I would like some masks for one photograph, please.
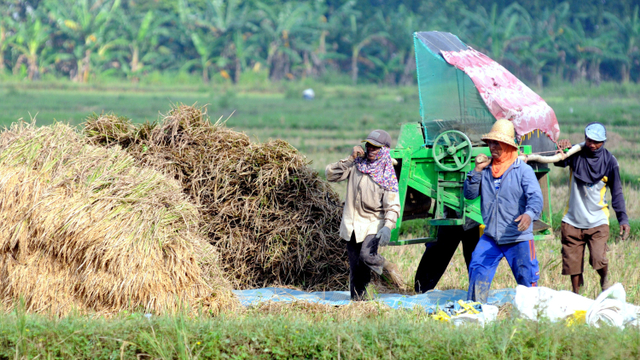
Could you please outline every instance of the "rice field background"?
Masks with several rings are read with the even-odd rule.
[[[95,354],[99,357],[132,357],[141,352],[160,358],[184,358],[233,356],[276,357],[275,348],[295,357],[410,357],[411,352],[399,355],[398,349],[423,349],[415,330],[436,337],[447,344],[433,347],[443,356],[483,358],[508,357],[567,357],[580,355],[593,358],[602,347],[610,350],[610,357],[638,357],[640,335],[599,331],[600,339],[579,350],[570,343],[589,332],[587,328],[572,332],[551,324],[541,328],[508,320],[502,320],[511,333],[507,334],[499,327],[466,332],[478,343],[489,340],[487,347],[478,346],[457,334],[455,329],[442,330],[442,326],[429,322],[416,313],[394,313],[374,308],[351,308],[339,311],[324,308],[302,309],[252,309],[247,312],[194,322],[178,317],[146,319],[140,314],[123,315],[118,321],[94,320],[80,317],[52,320],[25,314],[18,307],[2,319],[2,347],[10,346],[14,353],[1,352],[0,357],[31,357],[47,354],[67,358],[79,350],[64,349],[64,342],[100,344],[113,352]],[[7,126],[19,119],[47,125],[57,121],[79,126],[90,114],[113,113],[131,118],[136,123],[157,120],[176,103],[207,105],[210,118],[226,120],[227,127],[246,132],[253,140],[264,142],[271,139],[282,139],[293,145],[312,161],[311,166],[323,176],[325,165],[343,158],[374,128],[383,128],[396,138],[401,124],[419,119],[419,104],[416,88],[399,88],[328,86],[316,84],[281,84],[269,90],[197,87],[137,87],[126,84],[100,86],[51,83],[37,84],[1,83],[0,91],[0,125]],[[617,236],[617,222],[612,218],[612,234],[609,245],[610,279],[624,284],[629,302],[640,304],[640,166],[640,85],[605,84],[596,88],[585,84],[556,86],[539,92],[556,111],[563,136],[579,143],[585,124],[598,120],[608,126],[609,140],[606,146],[619,159],[632,231],[632,237],[623,243]],[[570,290],[569,280],[561,275],[560,243],[558,239],[536,243],[541,269],[540,285],[559,290]],[[423,244],[383,249],[383,255],[398,264],[409,288],[423,251]],[[464,261],[459,248],[437,289],[466,289],[468,282]],[[553,221],[558,225],[567,195],[567,170],[551,169]],[[515,282],[507,265],[503,260],[491,288],[514,287]],[[585,264],[585,296],[593,298],[599,293],[597,274]],[[420,236],[425,232],[423,224],[416,222],[403,229],[405,237]],[[319,97],[311,102],[300,98],[301,89],[312,86]],[[307,347],[310,351],[298,353],[275,339],[290,338],[296,349]],[[617,342],[624,342],[626,349],[636,348],[635,354],[616,347]],[[547,344],[544,351],[531,345],[539,340]],[[344,197],[344,185],[336,184],[334,189]],[[376,330],[348,332],[355,326]],[[316,338],[300,335],[306,332],[321,334]],[[269,329],[264,338],[255,336],[265,328]],[[124,333],[117,337],[103,329]],[[328,334],[337,326],[337,337]]]
[[[32,84],[9,83],[0,85],[3,100],[0,104],[0,124],[7,125],[20,118],[27,120],[35,117],[37,125],[47,125],[55,120],[77,125],[82,123],[89,115],[112,112],[132,119],[134,123],[157,120],[176,103],[207,105],[210,118],[222,118],[231,129],[245,132],[254,140],[263,142],[273,139],[282,139],[293,145],[312,161],[311,166],[323,176],[326,164],[348,156],[353,146],[360,143],[370,130],[380,128],[387,130],[395,140],[402,123],[417,120],[419,116],[419,101],[415,87],[327,86],[316,84],[281,84],[270,92],[236,88],[183,87],[179,88],[132,86],[128,84],[113,84],[108,86],[74,85],[55,83],[34,88]],[[606,146],[621,163],[621,175],[625,183],[625,196],[633,234],[629,243],[617,243],[617,222],[612,216],[612,255],[618,247],[632,248],[640,239],[640,167],[637,162],[640,156],[640,85],[605,83],[598,87],[585,84],[556,86],[539,92],[555,110],[561,127],[561,136],[576,142],[582,141],[584,125],[595,120],[608,125],[609,140]],[[538,242],[539,257],[544,267],[541,284],[559,289],[569,289],[569,281],[560,275],[559,242]],[[412,284],[412,277],[422,254],[423,245],[384,249],[385,254],[398,263],[408,284]],[[554,219],[559,224],[567,193],[568,171],[551,167],[552,210],[557,213]],[[465,265],[459,252],[438,287],[442,289],[466,287]],[[640,302],[640,274],[634,266],[629,266],[625,287],[631,298]],[[617,260],[630,264],[639,263],[640,252],[619,251],[620,259],[612,258],[612,277],[621,280],[615,272],[623,270],[613,264]],[[500,266],[493,288],[515,286],[506,263]],[[598,290],[593,271],[587,271],[587,292],[594,295]],[[420,222],[405,229],[405,237],[420,236],[424,226]],[[312,101],[302,99],[301,92],[307,86],[313,87],[318,97]],[[332,185],[344,197],[344,183]]]

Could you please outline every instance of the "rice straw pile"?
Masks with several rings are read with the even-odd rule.
[[[187,306],[201,306],[215,313],[224,308],[235,306],[230,285],[216,264],[219,260],[213,248],[199,232],[199,212],[183,193],[179,183],[150,168],[136,166],[136,161],[123,150],[90,145],[70,126],[59,124],[39,128],[32,124],[16,123],[0,135],[0,255],[0,301],[10,309],[22,298],[28,311],[65,314],[71,311],[111,313],[126,309],[157,312],[172,312]]]
[[[348,280],[348,266],[345,246],[338,236],[341,213],[340,199],[327,182],[308,166],[308,160],[285,141],[275,140],[263,144],[251,142],[247,135],[231,130],[218,121],[212,125],[207,116],[206,109],[182,105],[174,108],[157,124],[144,124],[137,127],[125,120],[114,115],[93,116],[86,120],[84,132],[93,143],[107,146],[120,145],[143,164],[162,171],[181,182],[185,193],[198,205],[204,220],[202,227],[211,242],[219,251],[223,270],[231,277],[235,288],[251,288],[269,286],[295,286],[310,290],[326,289],[337,290],[347,289]]]

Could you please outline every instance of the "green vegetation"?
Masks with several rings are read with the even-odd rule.
[[[269,138],[300,139],[291,143],[305,153],[332,150],[341,142],[348,144],[362,136],[362,128],[383,127],[395,133],[399,132],[399,124],[418,117],[419,106],[414,88],[379,88],[375,86],[358,87],[342,86],[322,86],[317,90],[323,95],[313,101],[302,100],[301,87],[276,89],[270,94],[244,91],[240,88],[208,87],[204,89],[189,87],[175,89],[170,87],[151,87],[111,86],[97,87],[82,85],[67,89],[47,90],[21,84],[0,84],[0,92],[5,100],[0,105],[0,124],[6,125],[20,118],[28,120],[37,114],[37,124],[46,125],[55,120],[79,124],[91,113],[113,112],[131,118],[135,122],[152,121],[158,119],[158,112],[168,112],[171,103],[207,104],[211,118],[230,117],[226,125],[237,129],[245,130],[251,135],[259,137],[263,141]],[[286,95],[294,91],[297,96]]]
[[[508,319],[489,325],[483,329],[476,326],[455,327],[429,319],[420,311],[391,311],[369,306],[350,306],[340,313],[328,307],[294,304],[275,311],[250,310],[243,314],[210,318],[205,315],[195,320],[179,315],[171,317],[146,317],[141,314],[123,315],[115,319],[91,318],[72,316],[60,319],[53,319],[16,312],[0,316],[0,358],[89,358],[93,359],[136,358],[182,359],[203,358],[253,358],[276,359],[294,358],[399,359],[436,358],[479,359],[537,358],[630,359],[640,357],[640,332],[633,330],[601,329],[580,325],[571,327],[561,324],[540,323]]]
[[[316,168],[321,170],[330,158],[342,156],[372,128],[385,128],[395,137],[399,131],[400,124],[420,118],[416,86],[396,87],[326,85],[308,80],[303,82],[273,84],[268,93],[251,87],[213,85],[205,86],[178,84],[174,86],[131,84],[115,82],[100,85],[88,84],[74,84],[67,81],[49,81],[38,83],[10,82],[0,83],[0,96],[6,101],[0,102],[0,125],[7,125],[19,118],[28,120],[35,115],[38,124],[45,125],[55,120],[79,124],[91,113],[113,112],[131,118],[134,122],[155,121],[160,114],[169,110],[172,103],[207,104],[211,118],[228,117],[227,125],[264,141],[274,137],[287,140],[313,160],[317,159]],[[640,177],[640,170],[624,162],[640,157],[636,119],[640,118],[640,85],[607,83],[597,86],[581,83],[576,85],[560,84],[546,89],[540,93],[556,112],[563,136],[579,143],[584,126],[591,121],[600,121],[610,128],[612,139],[606,146],[621,160],[624,180],[635,185]],[[301,91],[307,87],[315,88],[318,97],[312,101],[302,100]],[[552,175],[554,185],[564,184],[565,177]]]
[[[154,358],[292,358],[387,358],[639,358],[640,332],[635,330],[597,329],[584,326],[567,327],[563,324],[535,323],[511,319],[508,308],[502,310],[499,322],[482,329],[473,326],[458,328],[429,319],[419,311],[392,311],[373,304],[337,308],[321,307],[301,303],[273,310],[263,308],[213,317],[205,313],[193,320],[183,315],[147,318],[141,313],[122,314],[112,319],[73,316],[54,318],[26,314],[20,310],[0,315],[0,358],[55,358],[144,358],[145,354]],[[288,141],[315,162],[311,165],[323,175],[325,164],[345,157],[370,129],[385,128],[396,138],[401,123],[417,119],[419,107],[414,87],[395,87],[328,85],[312,81],[271,83],[267,86],[193,85],[192,79],[185,78],[172,85],[142,83],[132,84],[114,81],[97,84],[81,84],[57,80],[0,83],[0,124],[7,125],[19,118],[37,114],[37,124],[50,124],[54,119],[79,124],[92,113],[113,112],[139,122],[156,120],[159,112],[168,112],[171,103],[208,103],[211,118],[228,117],[227,125],[262,141],[277,137]],[[585,123],[598,120],[608,125],[610,141],[606,145],[619,159],[625,182],[625,194],[633,232],[630,241],[622,242],[617,239],[617,223],[613,220],[609,254],[611,280],[624,284],[628,302],[640,303],[640,247],[640,172],[635,163],[640,157],[639,128],[634,120],[640,117],[640,85],[608,83],[592,86],[585,82],[578,85],[554,84],[540,93],[556,111],[563,136],[579,143]],[[560,274],[560,241],[536,242],[541,269],[540,284],[558,290],[569,290],[569,280]],[[415,245],[383,249],[384,256],[398,264],[405,280],[411,285],[424,246]],[[437,288],[442,289],[464,289],[469,285],[460,248]],[[566,170],[552,169],[550,176],[555,226],[559,224],[563,204],[567,196]],[[515,282],[508,266],[503,262],[498,269],[492,288],[515,287]],[[596,273],[585,264],[585,296],[593,298],[600,292]],[[418,222],[408,222],[403,236],[419,236],[426,228]],[[300,91],[307,87],[314,87],[319,97],[313,101],[301,100]],[[345,188],[339,185],[335,187],[342,195]]]
[[[337,0],[303,1],[276,0],[10,0],[0,3],[0,79],[10,72],[15,77],[31,81],[64,77],[80,83],[100,83],[108,79],[126,79],[134,83],[148,81],[162,74],[199,77],[202,83],[262,83],[268,78],[274,81],[313,78],[324,83],[339,84],[364,82],[391,85],[408,85],[415,81],[415,61],[412,45],[412,32],[434,30],[452,32],[469,45],[483,52],[540,88],[554,79],[599,83],[603,80],[637,81],[640,67],[640,20],[638,3],[631,1],[569,0],[562,2],[543,0],[516,2],[512,0],[443,0],[376,2],[361,0],[341,1]]]

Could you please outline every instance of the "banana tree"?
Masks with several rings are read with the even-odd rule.
[[[466,19],[462,21],[467,28],[467,34],[471,35],[475,45],[488,53],[491,58],[500,63],[508,56],[512,61],[518,62],[513,56],[509,56],[509,50],[516,44],[529,38],[531,24],[529,15],[523,7],[516,3],[511,4],[498,13],[497,4],[494,3],[489,13],[484,7],[479,6],[475,12],[463,10]]]
[[[569,44],[573,45],[569,50],[569,54],[575,61],[575,69],[578,77],[582,79],[586,79],[595,83],[599,84],[601,80],[600,66],[603,60],[607,59],[612,60],[624,60],[620,45],[617,41],[615,30],[602,26],[593,34],[588,35],[580,21],[575,21],[573,25],[566,30],[567,34],[566,38]]]
[[[239,73],[247,54],[242,33],[247,24],[247,15],[248,7],[239,0],[206,0],[204,9],[200,9],[190,4],[185,0],[179,0],[180,18],[188,32],[193,45],[199,57],[199,64],[202,69],[202,77],[204,82],[209,82],[209,68],[214,64],[225,77],[229,77],[228,72],[230,64],[234,63],[236,72],[236,82],[239,78]],[[189,66],[197,62],[189,62]]]
[[[206,4],[205,16],[208,12],[209,16],[204,18],[209,21],[199,25],[203,27],[208,27],[216,38],[221,40],[222,44],[222,52],[218,55],[216,63],[220,70],[225,70],[224,74],[228,74],[227,70],[235,69],[234,81],[239,81],[239,77],[247,57],[251,48],[245,40],[251,35],[243,33],[248,25],[248,6],[242,6],[243,2],[239,0],[209,0]]]
[[[4,56],[8,44],[7,39],[7,30],[4,24],[0,24],[0,74],[4,73],[5,68],[6,68]]]
[[[0,3],[0,74],[4,73],[6,68],[5,57],[8,48],[12,38],[15,34],[17,30],[18,23],[11,15],[11,3]]]
[[[0,19],[0,74],[4,73],[6,66],[4,56],[10,42],[9,39],[12,35],[12,29],[14,24],[9,16],[9,18],[4,18]]]
[[[120,0],[44,0],[44,6],[49,12],[49,17],[56,21],[59,30],[62,34],[66,44],[70,49],[69,53],[73,56],[76,66],[75,74],[71,74],[74,81],[81,82],[87,81],[91,71],[92,57],[99,56],[103,58],[107,51],[114,46],[115,36],[112,21],[120,6]]]
[[[553,9],[547,8],[542,10],[536,21],[532,21],[532,27],[530,37],[524,41],[524,45],[520,54],[523,63],[534,77],[536,86],[541,89],[543,85],[543,68],[549,64],[556,63],[564,61],[564,52],[561,48],[565,34],[565,28],[567,27],[570,10],[569,4],[565,2],[560,4]]]
[[[209,68],[214,64],[227,65],[216,54],[220,53],[221,49],[224,45],[224,38],[216,38],[211,41],[204,41],[200,35],[196,32],[191,32],[191,39],[196,50],[199,56],[200,65],[202,69],[202,78],[205,83],[209,83]]]
[[[413,32],[421,30],[420,19],[415,14],[407,9],[404,5],[400,5],[396,10],[389,13],[385,13],[378,9],[374,18],[380,26],[388,40],[382,42],[385,48],[386,58],[383,65],[378,59],[372,61],[376,62],[378,67],[383,66],[387,83],[394,84],[408,85],[412,83],[415,75],[415,54],[413,48]]]
[[[293,76],[290,69],[303,61],[301,53],[310,48],[315,31],[309,18],[312,9],[305,3],[298,3],[288,2],[281,4],[268,5],[258,1],[255,17],[260,20],[258,24],[259,30],[257,34],[262,45],[267,45],[266,52],[266,62],[270,72],[270,78],[277,81],[283,78]]]
[[[312,3],[312,7],[310,18],[311,22],[315,24],[314,39],[310,42],[311,47],[310,51],[303,54],[309,59],[310,63],[305,65],[311,69],[307,71],[307,75],[315,74],[319,75],[325,72],[326,66],[331,64],[336,61],[348,59],[349,57],[333,47],[327,47],[327,43],[338,42],[342,34],[344,24],[348,23],[350,15],[358,13],[354,10],[356,0],[348,0],[336,8],[330,7],[326,1],[316,1]]]
[[[19,24],[16,35],[13,38],[11,45],[14,50],[20,54],[14,66],[14,74],[17,74],[22,63],[26,63],[28,71],[28,76],[29,80],[39,79],[40,75],[39,62],[41,55],[47,51],[46,42],[49,38],[50,31],[48,26],[44,25],[36,12],[32,12],[26,21]]]
[[[632,14],[626,16],[622,19],[607,11],[604,15],[607,20],[617,28],[619,43],[622,47],[623,59],[620,60],[621,66],[620,72],[623,84],[629,82],[630,78],[630,70],[631,66],[640,53],[639,47],[640,45],[640,27],[639,8],[636,4]]]
[[[247,68],[247,63],[251,58],[255,61],[259,61],[259,57],[257,56],[258,40],[258,36],[253,33],[241,33],[238,29],[233,36],[232,50],[234,51],[235,67],[234,81],[238,83],[240,79],[242,71]]]
[[[168,29],[162,25],[172,20],[170,15],[159,15],[150,9],[146,14],[136,14],[128,15],[123,12],[119,12],[116,17],[116,23],[118,26],[118,39],[111,43],[121,49],[125,49],[125,56],[126,62],[123,63],[122,69],[133,82],[137,82],[141,73],[148,68],[149,63],[153,61],[161,58],[161,54],[169,52],[169,50],[159,44],[159,36],[170,36]]]
[[[360,55],[361,51],[366,47],[376,41],[385,41],[388,36],[384,31],[376,31],[376,24],[372,22],[363,22],[359,23],[357,14],[352,14],[349,18],[348,30],[345,38],[351,47],[351,76],[353,85],[357,84],[359,68],[358,67],[358,63],[363,60]]]

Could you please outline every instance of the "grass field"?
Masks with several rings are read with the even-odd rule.
[[[0,358],[7,359],[63,358],[108,359],[279,359],[302,358],[325,359],[546,359],[635,359],[640,357],[640,332],[635,330],[621,330],[609,328],[594,328],[583,325],[568,327],[561,323],[531,322],[508,318],[482,328],[475,326],[456,327],[427,318],[422,311],[394,311],[378,307],[373,304],[355,304],[337,308],[300,303],[281,307],[269,306],[244,312],[212,318],[205,315],[196,319],[180,316],[146,317],[142,314],[124,314],[114,319],[93,319],[75,316],[53,319],[16,312],[0,316]]]
[[[297,313],[295,309],[273,311],[261,309],[214,319],[186,320],[179,317],[148,320],[137,314],[112,320],[77,317],[55,320],[15,312],[0,319],[2,332],[0,348],[12,350],[0,353],[0,357],[73,357],[84,353],[106,358],[134,357],[141,352],[155,358],[228,357],[295,357],[334,358],[338,356],[362,358],[415,358],[427,350],[435,358],[496,358],[529,357],[563,358],[570,357],[639,358],[640,333],[597,330],[582,327],[572,330],[561,325],[526,323],[508,319],[485,330],[469,329],[464,332],[424,319],[419,313],[367,309],[346,310],[308,309]],[[227,125],[260,141],[278,137],[289,142],[313,161],[311,166],[323,174],[325,165],[343,158],[374,128],[387,129],[395,139],[401,124],[419,119],[419,105],[416,88],[342,87],[317,86],[318,100],[306,101],[299,96],[301,86],[280,86],[272,90],[250,91],[236,88],[178,87],[139,87],[123,84],[104,86],[81,86],[63,83],[40,84],[0,83],[0,124],[7,125],[20,118],[28,121],[34,117],[41,126],[56,120],[78,125],[91,113],[112,112],[132,118],[135,122],[154,121],[174,103],[208,104],[211,118],[228,118]],[[560,85],[540,93],[556,111],[563,137],[568,137],[575,143],[583,140],[582,129],[590,121],[601,121],[609,127],[608,147],[619,160],[633,236],[626,243],[616,239],[617,223],[613,217],[609,256],[611,278],[624,284],[629,302],[640,304],[640,167],[636,165],[640,157],[640,85],[605,84],[596,87],[582,85]],[[559,290],[569,290],[569,280],[561,275],[560,243],[556,240],[536,242],[541,269],[540,285]],[[410,287],[424,247],[415,245],[383,249],[383,255],[399,265],[406,282]],[[459,248],[437,289],[466,289],[468,282],[464,261]],[[552,201],[557,227],[567,196],[567,170],[553,168],[550,174]],[[515,283],[507,264],[502,262],[491,288],[514,287]],[[594,298],[599,292],[596,273],[585,264],[585,295]],[[404,228],[406,237],[421,235],[422,226]],[[345,185],[337,184],[334,188],[343,195]],[[576,347],[588,333],[591,341]]]

